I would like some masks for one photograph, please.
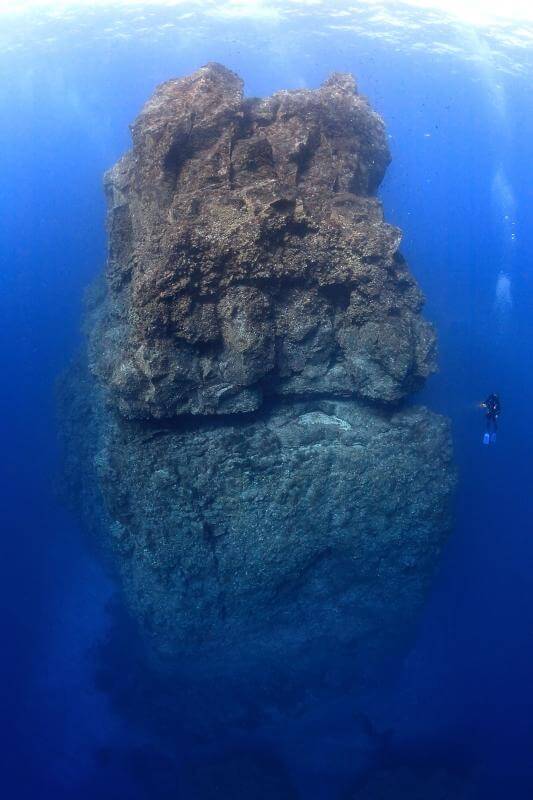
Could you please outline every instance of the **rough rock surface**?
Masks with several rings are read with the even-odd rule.
[[[414,766],[407,764],[401,764],[388,767],[377,768],[365,779],[361,783],[359,788],[347,794],[345,800],[412,800],[470,800],[474,800],[475,794],[470,778],[467,774],[455,773],[441,766],[429,765]]]
[[[114,564],[127,601],[158,668],[206,699],[211,690],[234,711],[240,703],[284,706],[365,682],[387,655],[404,646],[422,604],[450,524],[450,499],[454,480],[448,422],[423,408],[404,408],[400,402],[433,368],[433,331],[420,317],[421,295],[398,252],[400,231],[384,223],[379,202],[373,197],[389,159],[382,121],[356,92],[352,77],[335,75],[316,91],[281,92],[265,100],[243,100],[241,81],[225,68],[210,64],[189,77],[161,85],[132,128],[134,147],[105,178],[109,200],[109,258],[106,279],[92,290],[87,316],[88,349],[63,382],[61,397],[68,494]]]
[[[188,77],[160,85],[132,127],[133,149],[105,176],[109,210],[109,315],[95,334],[106,346],[93,363],[119,411],[128,418],[172,417],[181,413],[220,414],[258,409],[266,395],[359,397],[385,403],[395,402],[417,388],[434,367],[434,333],[420,315],[421,295],[398,252],[401,231],[384,222],[380,202],[373,196],[390,161],[382,120],[355,91],[355,81],[348,75],[333,75],[319,90],[282,91],[265,100],[243,99],[241,79],[220,65],[209,65]]]

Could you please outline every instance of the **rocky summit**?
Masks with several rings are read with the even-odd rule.
[[[390,159],[383,122],[358,93],[352,76],[335,74],[316,90],[281,91],[266,99],[244,98],[241,79],[220,65],[210,63],[192,75],[160,85],[132,127],[133,147],[107,175],[109,254],[106,275],[90,292],[86,319],[87,347],[61,384],[61,414],[65,444],[65,484],[70,499],[112,565],[156,671],[181,677],[177,684],[199,703],[217,694],[216,710],[290,708],[365,684],[392,653],[402,652],[409,640],[449,529],[454,476],[448,423],[444,418],[402,402],[435,368],[434,330],[420,315],[422,296],[399,251],[401,231],[385,222],[376,192]]]
[[[127,418],[170,418],[182,414],[227,414],[257,410],[267,397],[353,397],[386,404],[394,403],[419,386],[434,367],[434,333],[419,314],[422,298],[399,253],[400,230],[384,222],[381,205],[374,195],[390,159],[382,120],[355,91],[355,81],[348,75],[333,75],[318,91],[282,91],[265,100],[243,99],[242,80],[222,66],[208,65],[189,77],[161,85],[133,125],[133,149],[107,174],[105,182],[109,208],[109,310],[93,334],[97,353],[92,356],[96,374],[107,387],[113,405]]]

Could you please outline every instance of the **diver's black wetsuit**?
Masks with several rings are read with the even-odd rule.
[[[498,418],[500,414],[501,408],[499,396],[493,393],[488,396],[483,405],[486,410],[486,427],[488,433],[496,433],[498,426]]]

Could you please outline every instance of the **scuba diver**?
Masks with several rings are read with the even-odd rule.
[[[483,437],[483,444],[488,445],[496,441],[496,434],[498,426],[498,419],[500,414],[501,406],[499,396],[492,392],[480,406],[486,410],[486,431]]]

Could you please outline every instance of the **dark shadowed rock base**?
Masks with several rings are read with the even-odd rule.
[[[180,677],[210,704],[212,688],[218,696],[216,709],[236,712],[243,697],[256,704],[262,695],[268,707],[278,691],[280,705],[303,702],[312,686],[329,692],[367,682],[386,657],[402,649],[427,591],[438,549],[448,528],[447,503],[450,490],[448,425],[420,407],[386,415],[353,402],[320,400],[275,406],[252,418],[204,423],[126,423],[97,404],[93,420],[87,416],[87,392],[77,400],[68,396],[69,413],[80,412],[72,427],[81,433],[70,454],[69,473],[79,479],[89,463],[91,472],[79,483],[86,518],[113,555],[128,606],[141,626],[156,668]]]
[[[434,331],[420,316],[422,297],[399,252],[400,232],[384,222],[380,203],[374,196],[389,161],[383,122],[357,93],[351,76],[335,75],[318,90],[282,92],[264,100],[244,99],[239,78],[219,65],[208,65],[191,76],[161,85],[133,125],[133,149],[107,175],[110,253],[105,280],[91,290],[85,324],[89,345],[62,383],[60,403],[65,449],[65,486],[70,500],[119,579],[124,601],[142,641],[147,667],[166,688],[162,695],[189,732],[220,726],[269,728],[358,691],[376,680],[409,643],[450,526],[450,501],[454,480],[448,422],[423,408],[407,408],[402,402],[434,368]],[[289,783],[269,796],[294,797]]]

